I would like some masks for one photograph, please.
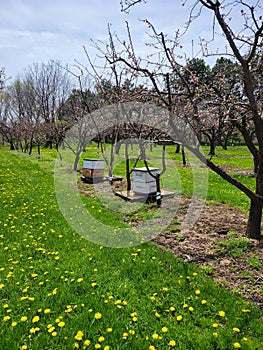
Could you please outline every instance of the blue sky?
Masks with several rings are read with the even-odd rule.
[[[188,8],[180,6],[182,0],[148,0],[148,4],[140,4],[133,8],[129,14],[121,13],[119,0],[6,0],[1,2],[0,23],[0,66],[5,67],[6,75],[15,78],[34,63],[46,62],[51,59],[58,60],[63,64],[73,65],[75,59],[83,63],[86,61],[83,49],[84,44],[93,57],[97,53],[90,45],[90,39],[106,41],[107,37],[107,24],[111,22],[112,30],[119,34],[121,38],[125,38],[125,21],[129,22],[135,45],[141,55],[147,50],[144,44],[147,40],[145,35],[146,27],[139,19],[148,19],[155,25],[158,30],[172,35],[178,27],[182,30],[187,19]],[[212,19],[208,12],[206,16],[196,22],[188,36],[184,40],[183,51],[192,56],[192,38],[194,42],[194,55],[199,51],[198,43],[199,37],[211,35],[211,24]]]

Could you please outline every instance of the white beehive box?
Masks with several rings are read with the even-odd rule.
[[[96,159],[84,159],[83,164],[83,168],[94,169],[104,169],[104,160]]]
[[[146,167],[141,167],[143,168],[137,168],[133,169],[132,174],[132,189],[134,193],[149,194],[155,193],[157,191],[156,182],[155,178],[150,175]],[[149,168],[150,171],[155,175],[159,172],[160,172],[159,168]]]

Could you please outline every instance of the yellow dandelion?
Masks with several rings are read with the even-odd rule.
[[[102,314],[98,312],[96,314],[95,312],[94,318],[97,319],[101,319],[102,318]]]
[[[91,343],[92,342],[88,339],[87,338],[84,342],[84,346],[89,346]]]
[[[241,347],[240,343],[236,342],[233,344],[233,347],[236,349],[241,348]]]
[[[111,328],[107,328],[107,330],[106,331],[110,333],[111,332],[114,330]]]
[[[168,328],[166,327],[162,327],[162,329],[161,329],[163,333],[167,333],[168,332]]]
[[[155,334],[152,334],[152,338],[155,339],[159,339],[159,335],[157,333],[153,333]]]
[[[179,315],[176,317],[177,321],[181,321],[183,317],[182,315]]]
[[[225,317],[225,312],[223,311],[219,311],[218,315],[219,313],[219,316],[224,317]]]
[[[27,316],[22,316],[20,320],[22,322],[28,321],[27,320]]]
[[[32,323],[37,323],[39,320],[40,319],[39,316],[34,316],[32,320]]]
[[[48,332],[51,333],[56,329],[54,328],[56,327],[52,326],[48,328]]]
[[[75,339],[79,341],[81,341],[83,336],[83,332],[82,331],[78,331],[76,335],[75,334]]]
[[[95,344],[95,349],[100,349],[101,348],[101,344],[97,344],[99,343]]]
[[[176,342],[174,340],[170,340],[169,344],[167,344],[171,347],[175,347],[176,346]]]
[[[99,342],[102,342],[106,339],[102,336],[100,336],[98,339]]]
[[[65,323],[66,322],[61,321],[58,323],[58,327],[60,327],[60,328],[64,327]]]

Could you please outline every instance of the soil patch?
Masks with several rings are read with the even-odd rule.
[[[158,245],[173,252],[174,255],[181,258],[186,262],[193,262],[202,267],[218,283],[228,288],[248,300],[256,303],[259,307],[263,308],[263,237],[260,241],[247,239],[245,234],[247,217],[235,208],[219,204],[214,205],[205,205],[202,210],[201,215],[191,230],[185,231],[171,232],[169,228],[165,230],[157,237],[153,239]],[[245,243],[244,251],[238,256],[233,257],[230,250],[220,248],[220,242],[228,240],[237,241],[237,248],[240,239],[241,243]],[[181,204],[175,218],[178,221],[183,222],[185,214],[189,205],[189,200],[182,199]],[[247,250],[245,250],[247,244]]]

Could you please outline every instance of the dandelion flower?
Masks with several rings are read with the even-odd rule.
[[[92,342],[88,339],[84,341],[84,346],[89,346],[91,343]]]
[[[168,332],[168,328],[166,327],[162,327],[162,329],[161,329],[163,333],[167,333]]]
[[[236,341],[233,345],[235,349],[241,348],[241,347],[240,343],[237,342]]]
[[[34,316],[32,320],[32,323],[37,323],[39,320],[40,319],[39,316]]]
[[[76,335],[75,334],[75,339],[79,341],[81,341],[83,336],[83,332],[82,331],[78,331]]]
[[[104,350],[110,350],[110,347],[108,345],[104,347]]]
[[[4,322],[8,322],[6,321],[10,320],[11,317],[9,316],[4,316],[3,319]]]
[[[235,332],[240,332],[240,329],[236,327],[234,327],[233,330]]]
[[[207,302],[204,298],[201,302],[202,305],[206,304]]]
[[[155,339],[159,339],[159,335],[157,333],[153,333],[155,334],[152,334],[152,338]]]
[[[58,327],[62,327],[60,328],[64,327],[65,323],[66,322],[61,321],[58,323]]]
[[[100,336],[98,339],[99,342],[102,342],[106,339],[102,336]]]
[[[219,327],[218,326],[218,323],[213,323],[212,327],[215,328]]]
[[[20,320],[22,322],[28,321],[27,320],[27,316],[22,316]]]
[[[224,317],[225,317],[225,312],[223,311],[219,311],[219,316]]]
[[[52,326],[48,328],[48,332],[51,333],[56,329],[54,328],[56,327]]]
[[[151,345],[149,346],[149,350],[156,350],[155,346]]]
[[[170,340],[169,344],[167,344],[171,347],[175,347],[176,346],[176,342],[174,340]]]
[[[102,318],[102,314],[98,312],[96,314],[95,312],[94,318],[97,319],[101,319]]]
[[[106,331],[110,333],[110,331],[111,333],[113,329],[111,328],[107,328],[107,330]]]
[[[97,343],[96,345],[95,343],[95,349],[100,349],[101,347],[101,345]]]
[[[181,321],[183,317],[182,315],[179,315],[176,317],[177,321]]]
[[[213,332],[213,336],[216,337],[218,337],[218,333],[217,332]]]
[[[21,346],[21,350],[27,350],[28,349],[27,344],[26,346],[25,344]]]

